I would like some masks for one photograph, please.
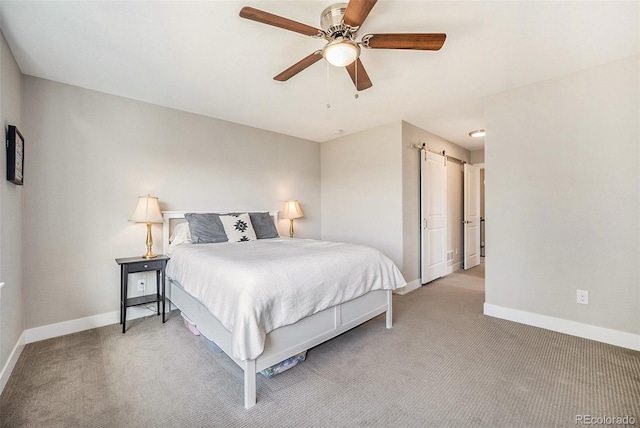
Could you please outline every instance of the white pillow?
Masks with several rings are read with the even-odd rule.
[[[220,218],[229,242],[234,242],[253,241],[257,240],[255,232],[248,213],[242,213],[244,214],[230,215],[221,215]]]
[[[178,223],[174,228],[173,233],[169,240],[169,247],[170,251],[180,245],[187,243],[191,243],[191,236],[188,222]]]

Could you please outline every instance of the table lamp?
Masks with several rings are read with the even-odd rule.
[[[303,217],[304,215],[297,200],[286,201],[283,211],[283,218],[290,219],[290,230],[289,228],[290,237],[293,238],[294,236],[294,228],[293,223],[294,219]]]
[[[147,253],[141,257],[149,259],[156,257],[152,250],[153,241],[152,237],[151,226],[152,223],[163,223],[163,217],[159,207],[158,198],[148,195],[138,197],[138,203],[135,211],[129,221],[140,223],[146,223],[147,227],[147,234],[146,239]]]

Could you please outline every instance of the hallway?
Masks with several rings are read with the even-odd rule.
[[[426,285],[436,284],[454,286],[470,290],[480,291],[484,292],[485,282],[485,258],[481,256],[481,261],[479,265],[468,270],[460,269],[444,277],[438,279]]]

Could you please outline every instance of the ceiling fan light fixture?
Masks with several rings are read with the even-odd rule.
[[[339,37],[326,45],[322,51],[323,57],[332,65],[338,67],[344,67],[354,62],[358,57],[360,53],[360,48],[357,43],[351,40]]]
[[[477,130],[469,132],[469,136],[476,138],[483,137],[485,136],[485,131],[484,129],[480,129],[478,130]]]

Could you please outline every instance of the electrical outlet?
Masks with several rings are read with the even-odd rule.
[[[141,279],[137,281],[137,291],[144,291],[145,289],[145,280],[143,279]]]
[[[577,303],[579,304],[583,304],[588,305],[588,291],[582,290],[577,290]]]

